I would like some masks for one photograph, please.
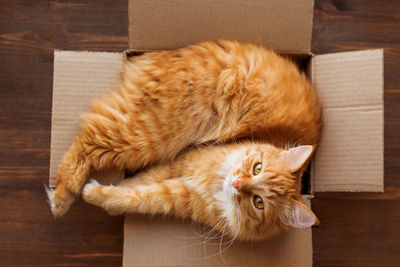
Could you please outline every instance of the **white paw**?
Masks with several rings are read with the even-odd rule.
[[[85,195],[89,194],[91,190],[92,190],[97,187],[101,185],[94,179],[90,179],[89,183],[87,183],[84,187],[82,194]]]
[[[86,186],[99,186],[100,185],[98,181],[94,179],[90,179],[88,183],[87,182]]]
[[[47,194],[48,200],[48,202],[52,211],[55,209],[54,196],[54,191],[56,191],[52,188],[50,188],[45,185],[44,186]]]

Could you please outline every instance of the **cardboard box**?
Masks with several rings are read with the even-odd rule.
[[[320,55],[312,55],[310,50],[312,28],[313,0],[289,1],[267,0],[242,1],[238,0],[200,1],[172,0],[129,0],[129,48],[138,51],[177,48],[204,40],[233,39],[264,44],[282,53],[294,55],[306,68],[310,79],[316,85],[323,108],[324,129],[319,147],[311,168],[311,187],[308,193],[327,191],[383,191],[383,50],[371,50]],[[298,266],[312,266],[312,246],[311,229],[296,229],[262,242],[247,243],[222,241],[217,238],[209,240],[199,236],[211,230],[192,223],[168,218],[126,215],[124,230],[124,266],[224,266]],[[118,53],[55,51],[50,172],[50,184],[54,186],[59,162],[79,131],[80,115],[90,109],[91,100],[108,92],[117,81],[123,55]],[[115,172],[106,176],[120,179],[124,175]],[[304,202],[310,205],[310,195],[303,195]]]

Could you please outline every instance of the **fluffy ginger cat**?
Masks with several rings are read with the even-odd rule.
[[[309,83],[305,75],[299,71],[294,63],[261,46],[230,41],[206,42],[171,51],[151,52],[133,57],[126,55],[117,87],[111,94],[94,103],[91,112],[85,115],[81,131],[70,148],[65,154],[59,167],[55,191],[48,190],[52,213],[56,216],[61,216],[67,212],[75,197],[79,195],[91,171],[111,167],[135,171],[154,164],[171,162],[181,152],[188,147],[208,143],[224,143],[246,137],[267,141],[279,147],[283,147],[288,144],[317,144],[321,130],[320,109],[315,90]]]
[[[205,147],[189,151],[179,156],[175,161],[150,168],[140,173],[135,177],[121,181],[117,186],[110,185],[106,186],[99,184],[94,180],[85,185],[82,193],[83,199],[87,202],[104,208],[112,215],[128,212],[151,214],[165,214],[172,215],[182,218],[190,218],[195,221],[210,226],[233,239],[246,240],[257,240],[267,238],[291,227],[303,228],[313,225],[317,220],[315,215],[305,206],[300,202],[301,174],[313,151],[313,146],[300,146],[285,150],[267,144],[247,143]]]

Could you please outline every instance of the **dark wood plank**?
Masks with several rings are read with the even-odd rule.
[[[398,16],[400,8],[400,2],[395,0],[317,0],[315,3],[314,20],[312,49],[315,54],[349,50],[355,50],[365,48],[378,48],[395,47],[399,48],[400,40],[400,33],[399,29],[400,17]]]
[[[358,267],[371,266],[399,266],[400,262],[399,244],[400,236],[400,232],[398,229],[400,221],[400,214],[396,211],[400,210],[400,194],[397,193],[396,198],[392,199],[377,199],[369,195],[373,198],[367,199],[365,198],[357,199],[353,193],[337,194],[330,193],[328,194],[318,194],[312,203],[312,207],[318,215],[321,222],[321,226],[313,229],[314,262],[315,266],[347,266]]]
[[[400,219],[398,211],[400,207],[400,80],[400,19],[400,1],[349,0],[325,1],[316,1],[314,16],[313,42],[312,49],[315,54],[373,48],[385,48],[385,91],[384,95],[385,105],[385,154],[385,193],[322,193],[316,194],[312,202],[312,207],[320,218],[321,226],[313,229],[314,262],[316,266],[400,266]]]
[[[53,49],[122,51],[127,48],[127,1],[23,1],[17,0],[0,2],[0,142],[0,266],[54,266],[58,265],[79,266],[122,266],[123,221],[122,217],[110,217],[100,210],[78,201],[64,218],[55,220],[49,211],[43,185],[48,183],[49,150],[50,142],[53,63]]]

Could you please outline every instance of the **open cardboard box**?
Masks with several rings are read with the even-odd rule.
[[[243,1],[239,0],[199,1],[175,0],[129,0],[129,47],[135,51],[147,51],[178,48],[204,40],[231,39],[264,44],[280,53],[293,56],[307,72],[309,79],[316,85],[323,108],[324,127],[321,141],[311,167],[310,187],[302,198],[310,206],[310,197],[314,192],[333,191],[383,191],[383,50],[371,50],[320,55],[314,55],[310,52],[313,14],[313,0],[284,1],[274,0]],[[218,238],[206,240],[198,235],[206,234],[210,230],[203,226],[170,218],[126,215],[124,230],[124,266],[226,266],[312,266],[312,246],[311,229],[295,229],[265,241],[249,243],[222,241]],[[109,92],[117,82],[124,53],[55,51],[50,174],[50,185],[55,185],[58,164],[79,131],[80,115],[89,110],[92,100]],[[122,178],[124,174],[111,171],[94,177],[107,176],[111,181]]]

